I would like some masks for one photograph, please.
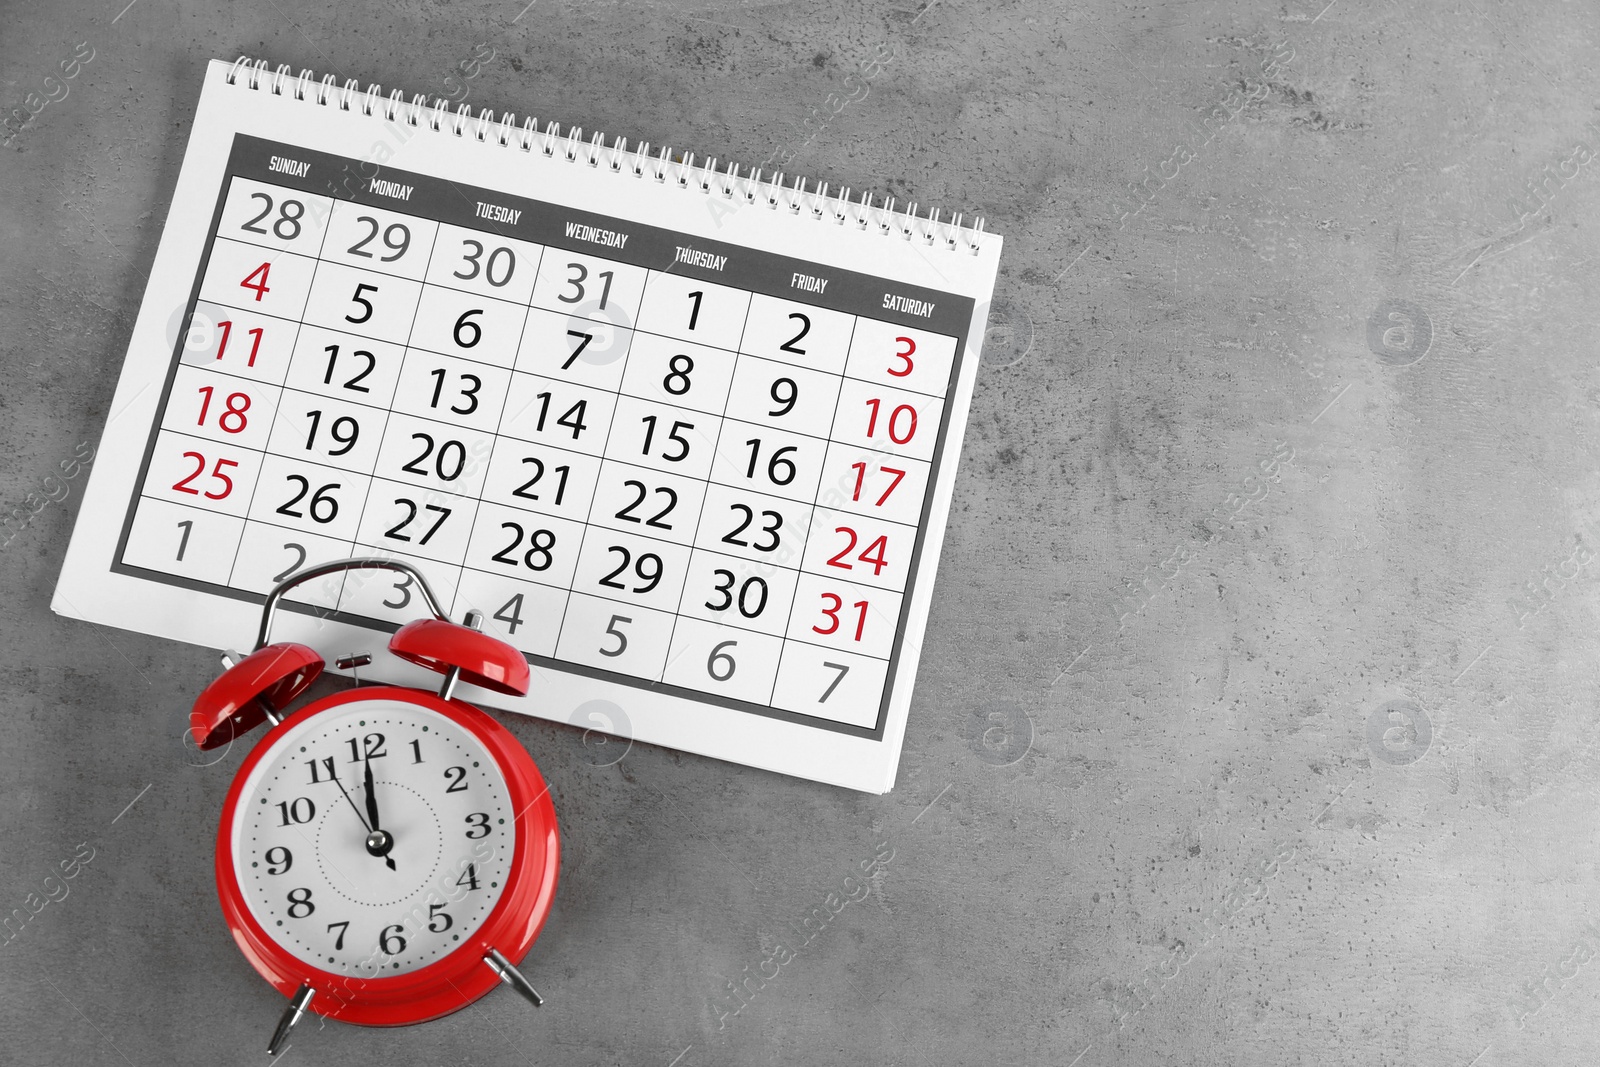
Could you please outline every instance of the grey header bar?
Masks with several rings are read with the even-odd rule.
[[[235,135],[228,173],[301,191],[400,212],[561,249],[583,253],[852,314],[965,339],[976,303],[970,298],[717,241],[688,238],[679,232],[588,212],[245,135]],[[804,243],[805,225],[795,227],[796,243]]]

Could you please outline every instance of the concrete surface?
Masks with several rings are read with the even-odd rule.
[[[41,508],[0,553],[0,914],[63,886],[0,951],[0,1061],[19,1064],[255,1063],[281,1004],[223,932],[209,864],[218,808],[242,749],[211,765],[180,740],[190,699],[214,672],[210,652],[54,618],[46,607],[82,485],[60,466],[99,431],[179,165],[204,59],[241,53],[436,94],[752,162],[793,151],[793,170],[984,215],[1009,239],[897,790],[878,799],[650,748],[601,748],[563,726],[512,722],[553,783],[567,854],[558,907],[526,970],[550,1001],[537,1015],[503,991],[452,1019],[402,1031],[305,1027],[284,1062],[310,1064],[1336,1064],[1582,1064],[1600,1056],[1597,849],[1600,372],[1594,358],[1599,187],[1595,8],[1574,2],[1310,0],[1056,4],[1040,1],[605,4],[466,2],[7,4],[0,34],[0,106],[17,109],[85,41],[94,55],[0,155],[0,481],[6,504]],[[882,855],[870,889],[802,945],[793,932],[861,863]],[[865,97],[834,114],[828,97],[883,46],[894,54]],[[484,42],[497,55],[470,81],[445,81]]]

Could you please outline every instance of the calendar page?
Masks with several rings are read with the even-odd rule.
[[[214,647],[251,645],[265,593],[301,568],[356,555],[400,560],[415,567],[450,618],[481,612],[483,628],[526,654],[535,681],[526,699],[461,688],[474,702],[874,792],[892,787],[1000,242],[991,235],[952,242],[838,217],[837,199],[751,195],[696,167],[503,124],[214,62],[54,607],[61,613]],[[309,582],[290,591],[273,638],[306,642],[328,658],[371,651],[360,678],[437,687],[437,679],[386,654],[387,635],[428,610],[410,575],[365,569]]]

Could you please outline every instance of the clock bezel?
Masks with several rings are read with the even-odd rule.
[[[304,984],[316,991],[307,1009],[324,1017],[369,1026],[402,1026],[437,1019],[469,1006],[501,983],[499,977],[482,959],[492,947],[517,965],[540,935],[557,887],[560,851],[558,825],[548,788],[532,758],[503,725],[473,705],[413,688],[369,685],[320,698],[288,716],[261,739],[238,769],[224,804],[215,855],[216,878],[223,913],[237,945],[256,971],[288,998]],[[233,858],[233,831],[246,781],[289,730],[311,717],[356,702],[382,699],[406,703],[445,717],[475,737],[495,760],[505,781],[512,812],[512,854],[502,895],[482,924],[453,951],[420,969],[388,977],[363,978],[320,969],[289,952],[257,921],[247,905]]]

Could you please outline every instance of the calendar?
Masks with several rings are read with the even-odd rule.
[[[171,209],[53,605],[65,614],[212,647],[248,645],[264,595],[298,569],[353,555],[401,560],[420,572],[445,615],[481,614],[482,626],[526,655],[535,681],[526,699],[473,690],[468,700],[871,792],[893,785],[1001,240],[974,227],[810,185],[506,116],[500,119],[241,61],[211,64]],[[382,653],[387,634],[429,610],[409,574],[358,570],[309,583],[288,594],[282,632],[327,656],[375,652],[360,681],[417,682],[416,669]]]

